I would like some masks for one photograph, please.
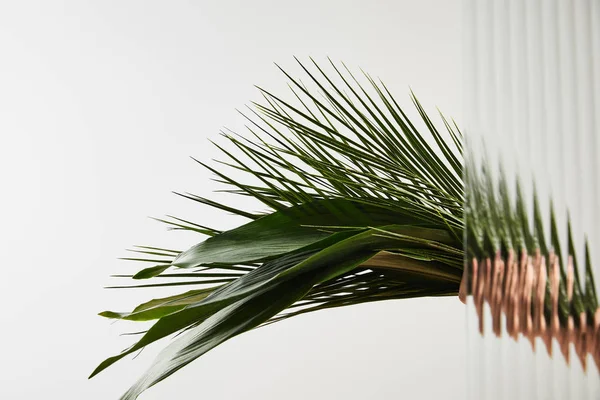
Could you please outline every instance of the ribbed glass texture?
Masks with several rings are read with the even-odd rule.
[[[568,263],[568,220],[571,224],[574,252],[578,258],[577,271],[582,281],[586,277],[585,244],[587,240],[595,285],[600,288],[600,164],[598,158],[600,152],[600,0],[464,0],[464,86],[465,110],[463,122],[466,144],[466,175],[480,173],[483,166],[493,182],[500,182],[503,170],[510,201],[517,202],[517,182],[521,182],[522,200],[534,232],[534,193],[537,197],[542,230],[547,243],[552,235],[550,215],[553,210],[563,253],[560,264],[565,269]],[[500,338],[491,329],[492,316],[488,306],[484,307],[484,335],[480,334],[473,296],[468,296],[468,399],[600,399],[600,373],[591,355],[587,355],[585,371],[571,344],[569,364],[565,360],[557,340],[552,340],[550,356],[542,339],[534,338],[535,352],[531,342],[522,336],[516,341],[507,334],[504,318]],[[482,206],[467,192],[466,208]],[[490,218],[476,223],[490,226],[499,222]],[[550,242],[548,252],[554,251]]]

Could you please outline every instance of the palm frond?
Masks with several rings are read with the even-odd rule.
[[[162,219],[170,228],[192,231],[209,237],[186,251],[180,251],[150,247],[137,247],[135,260],[155,264],[125,278],[150,279],[152,283],[133,284],[126,287],[172,286],[193,285],[193,290],[145,302],[129,312],[102,311],[103,317],[136,321],[157,320],[131,347],[99,364],[92,377],[124,357],[166,337],[176,335],[147,372],[121,398],[132,399],[213,348],[238,334],[301,314],[367,302],[430,296],[466,296],[470,291],[464,268],[466,238],[468,259],[484,260],[508,249],[551,249],[560,254],[553,237],[549,242],[526,227],[528,218],[518,200],[515,208],[502,184],[498,189],[479,175],[467,175],[469,199],[480,206],[464,213],[464,200],[462,135],[456,125],[440,114],[443,130],[438,129],[414,94],[410,95],[422,128],[418,129],[384,84],[365,74],[360,78],[330,61],[329,74],[311,59],[310,66],[297,61],[306,77],[306,83],[280,69],[290,82],[291,100],[287,100],[259,87],[263,100],[241,114],[248,121],[246,135],[223,131],[224,144],[215,144],[225,157],[214,166],[195,160],[213,173],[225,187],[224,191],[254,199],[267,210],[259,211],[243,210],[189,193],[178,194],[198,203],[249,219],[247,223],[225,232],[177,217]],[[588,274],[585,279],[586,294],[582,296],[578,277],[575,298],[582,300],[590,312],[596,304],[592,277]],[[565,304],[565,284],[561,284],[561,305],[566,313],[580,310],[579,300]]]

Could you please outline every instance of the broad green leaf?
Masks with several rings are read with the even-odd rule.
[[[139,305],[132,312],[126,313],[122,313],[105,311],[98,314],[107,318],[128,320],[135,321],[146,321],[160,318],[166,315],[171,314],[182,309],[188,305],[197,303],[205,298],[217,288],[208,288],[206,289],[192,290],[184,293],[168,297],[155,299]]]
[[[203,264],[218,263],[238,263],[262,261],[293,251],[325,238],[330,234],[322,229],[313,229],[310,225],[329,226],[375,226],[394,223],[417,223],[417,219],[399,212],[395,213],[378,207],[361,204],[343,199],[332,199],[330,200],[318,200],[276,212],[210,238],[194,246],[177,257],[172,264],[182,268],[192,268]]]

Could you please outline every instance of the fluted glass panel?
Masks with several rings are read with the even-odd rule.
[[[466,275],[462,290],[468,295],[468,386],[470,399],[600,399],[599,357],[600,353],[600,315],[595,291],[600,273],[600,166],[597,156],[600,152],[600,0],[464,0],[465,87],[466,195]]]

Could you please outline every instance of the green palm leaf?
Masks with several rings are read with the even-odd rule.
[[[92,377],[122,358],[170,335],[178,334],[149,369],[122,397],[131,399],[220,344],[240,333],[300,314],[366,302],[416,297],[457,295],[464,270],[464,236],[469,244],[466,255],[479,258],[510,248],[545,243],[541,237],[526,230],[527,217],[518,205],[515,212],[501,184],[496,198],[496,187],[479,174],[466,177],[471,196],[482,206],[463,215],[464,188],[462,176],[462,136],[456,125],[441,116],[445,131],[439,131],[414,95],[410,95],[425,130],[419,131],[384,85],[364,73],[365,86],[347,69],[331,64],[331,75],[312,61],[311,69],[299,62],[308,79],[307,85],[282,70],[289,81],[295,101],[287,101],[260,88],[265,102],[253,105],[248,114],[248,136],[223,133],[229,147],[217,145],[225,157],[218,168],[197,161],[214,173],[230,193],[252,197],[269,210],[261,213],[238,209],[191,194],[180,194],[190,200],[247,218],[251,221],[225,233],[175,216],[163,221],[173,229],[189,230],[209,237],[184,252],[154,247],[136,247],[140,256],[129,258],[154,264],[129,277],[160,282],[130,285],[126,287],[200,285],[183,293],[142,303],[131,312],[102,311],[103,317],[136,321],[157,320],[133,346],[99,364]],[[236,180],[230,172],[241,172],[248,178],[244,183]],[[589,294],[584,302],[590,311],[595,304]],[[585,280],[588,289],[594,285],[589,274]]]

